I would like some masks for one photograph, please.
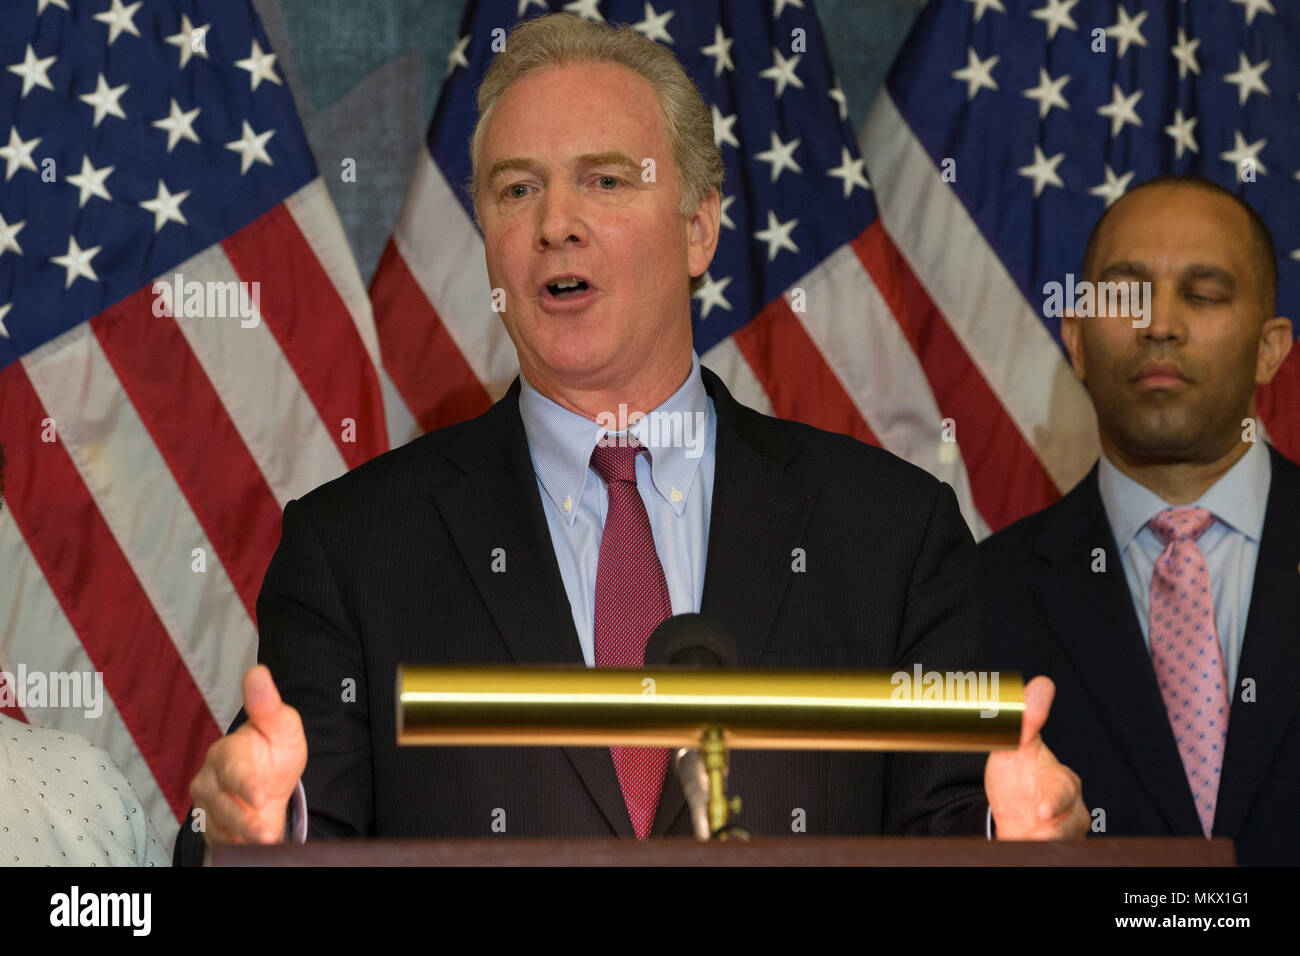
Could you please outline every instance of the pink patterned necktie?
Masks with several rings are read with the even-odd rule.
[[[656,627],[671,614],[671,602],[663,569],[657,554],[645,505],[637,488],[635,460],[642,448],[630,437],[618,443],[595,447],[590,462],[607,484],[608,506],[598,557],[594,607],[595,666],[642,668],[647,640]],[[666,748],[611,747],[611,753],[637,839],[646,840],[653,824],[670,754]]]
[[[1204,508],[1184,506],[1162,510],[1147,525],[1167,544],[1155,563],[1150,588],[1150,645],[1154,669],[1205,836],[1211,836],[1227,733],[1229,705],[1224,666],[1215,621],[1211,585],[1206,559],[1196,542],[1214,522],[1214,516]]]

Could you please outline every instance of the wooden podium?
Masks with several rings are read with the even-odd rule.
[[[212,866],[287,866],[291,867],[392,866],[516,867],[553,866],[742,866],[818,867],[823,866],[916,866],[1217,867],[1235,866],[1235,847],[1229,839],[1111,837],[1059,842],[991,842],[979,837],[885,837],[756,839],[752,842],[701,843],[684,837],[645,841],[609,839],[511,839],[503,836],[497,839],[423,840],[355,840],[311,841],[304,845],[222,846],[212,850]]]

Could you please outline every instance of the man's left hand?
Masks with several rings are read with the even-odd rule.
[[[1022,720],[1020,743],[1016,750],[991,753],[986,765],[985,788],[992,811],[998,839],[1018,840],[1053,840],[1077,838],[1086,835],[1091,818],[1083,802],[1080,777],[1059,762],[1042,740],[1040,730],[1046,721],[1055,692],[1053,681],[1040,675],[1028,683],[1024,691],[1025,709]]]

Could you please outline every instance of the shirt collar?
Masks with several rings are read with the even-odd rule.
[[[707,446],[708,399],[701,375],[698,357],[693,351],[690,373],[675,393],[630,428],[625,426],[632,409],[620,421],[617,410],[609,410],[610,420],[603,425],[567,409],[535,390],[521,370],[519,408],[535,471],[547,495],[570,525],[575,521],[590,467],[590,456],[603,435],[630,432],[648,451],[653,486],[680,516],[695,483],[701,455]]]
[[[1271,460],[1266,450],[1254,441],[1244,455],[1193,504],[1208,510],[1218,520],[1257,542],[1262,532],[1271,474]],[[1100,460],[1098,476],[1099,490],[1118,548],[1123,551],[1152,517],[1171,505],[1152,491],[1122,472],[1103,454]]]

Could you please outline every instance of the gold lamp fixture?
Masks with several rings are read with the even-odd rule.
[[[984,751],[1017,747],[1024,707],[1022,678],[1016,672],[913,672],[868,671],[716,670],[681,668],[598,668],[535,665],[531,666],[401,666],[397,674],[397,740],[401,745],[544,746],[631,746],[699,749],[708,778],[708,833],[696,836],[725,838],[740,801],[725,793],[727,758],[730,749],[815,750]]]

